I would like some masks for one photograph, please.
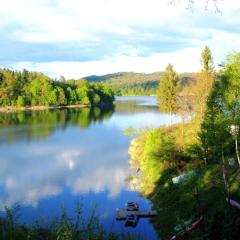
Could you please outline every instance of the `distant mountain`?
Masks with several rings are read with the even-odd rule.
[[[147,95],[156,94],[156,91],[162,76],[164,72],[156,72],[148,74],[143,73],[127,72],[120,72],[116,73],[108,74],[100,76],[93,75],[82,78],[89,82],[100,82],[109,86],[113,89],[116,95]],[[180,77],[183,85],[184,85],[190,80],[194,78],[195,74],[193,73],[182,73],[184,74],[180,74]]]
[[[157,72],[149,74],[142,73],[128,72],[117,72],[119,73],[105,74],[107,75],[97,76],[95,75],[84,77],[84,79],[90,82],[94,82],[111,81],[116,81],[128,83],[131,82],[136,82],[155,81],[159,81],[160,77],[163,73],[164,72]]]

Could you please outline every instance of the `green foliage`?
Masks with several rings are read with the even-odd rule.
[[[110,74],[102,76],[93,76],[85,77],[86,80],[90,82],[100,82],[107,86],[108,86],[113,90],[115,95],[122,96],[143,95],[149,95],[154,94],[156,93],[156,89],[160,79],[161,73],[146,74],[129,72],[121,72],[123,73]]]
[[[169,63],[164,74],[161,79],[161,80],[157,94],[157,96],[160,108],[161,111],[164,112],[172,114],[176,112],[178,107],[177,100],[177,96],[179,89],[179,78],[177,74],[174,70],[172,65],[170,64]]]
[[[213,63],[213,59],[212,54],[209,48],[207,47],[209,46],[205,46],[204,50],[202,51],[201,58],[202,70],[206,72],[211,73],[214,71]]]
[[[219,74],[218,79],[215,81],[211,66],[212,61],[211,54],[205,50],[205,61],[201,72],[194,83],[188,85],[188,95],[195,114],[190,123],[184,124],[184,138],[180,138],[180,125],[152,130],[132,141],[129,151],[131,157],[130,164],[138,170],[138,174],[128,179],[144,194],[153,202],[153,207],[159,212],[153,223],[161,239],[168,239],[175,234],[176,226],[182,226],[187,222],[191,222],[203,216],[204,221],[200,228],[188,234],[184,234],[178,239],[226,239],[231,240],[239,238],[240,230],[240,220],[239,209],[232,208],[225,199],[229,196],[239,202],[240,198],[239,190],[240,173],[236,159],[238,150],[235,146],[235,141],[239,143],[239,135],[232,136],[229,129],[232,124],[240,126],[240,53],[232,53],[227,58],[226,64]],[[191,176],[177,184],[173,183],[173,178],[194,172]],[[196,117],[200,118],[201,128],[199,133],[192,127]],[[229,159],[234,159],[235,165],[231,165]]]
[[[24,106],[25,104],[25,102],[23,96],[18,96],[17,101],[17,106],[20,107]]]
[[[159,179],[161,172],[167,164],[174,165],[177,160],[179,155],[178,151],[176,147],[174,136],[169,132],[162,129],[154,129],[147,132],[143,135],[132,141],[129,149],[129,153],[131,157],[130,163],[133,167],[141,169],[142,175],[135,178],[139,184],[137,188],[145,195],[151,194],[154,189],[156,183]]]
[[[93,102],[94,104],[98,104],[100,101],[101,100],[99,95],[98,94],[94,94],[93,97]]]
[[[109,87],[113,90],[114,94],[118,96],[137,96],[156,95],[157,90],[163,74],[162,72],[157,72],[149,74],[129,72],[119,72],[121,73],[109,74],[101,76],[91,76],[83,78],[89,82],[100,82],[105,85]],[[193,73],[184,73],[179,76],[183,87],[190,79],[194,78],[195,74]]]
[[[33,72],[28,72],[26,69],[21,72],[8,70],[9,69],[0,69],[0,106],[16,106],[20,107],[27,106],[43,106],[60,105],[64,106],[69,104],[76,105],[80,104],[85,105],[112,103],[114,99],[113,91],[109,87],[99,84],[90,84],[85,81],[69,81],[69,82],[62,78],[62,81],[58,82],[53,80],[41,73]]]
[[[224,155],[231,157],[231,155],[235,157],[234,148],[234,140],[230,133],[229,127],[233,124],[240,125],[240,116],[239,118],[240,109],[240,53],[232,53],[227,57],[227,61],[225,66],[221,73],[220,77],[215,83],[213,90],[208,100],[207,109],[201,129],[200,136],[205,154],[206,158],[214,162],[218,161],[223,150]]]
[[[187,235],[183,235],[181,239],[202,239],[204,235],[206,239],[214,239],[214,235],[219,239],[234,239],[239,233],[240,221],[239,210],[235,209],[230,209],[227,204],[221,167],[218,163],[205,166],[201,161],[194,159],[200,156],[193,154],[189,156],[184,154],[191,145],[185,145],[185,149],[179,149],[177,139],[179,131],[179,127],[175,126],[171,128],[167,127],[152,130],[132,141],[129,150],[131,158],[130,162],[131,166],[139,170],[138,174],[131,176],[128,179],[132,184],[152,201],[154,210],[157,210],[157,216],[152,220],[153,224],[161,239],[168,239],[175,234],[174,227],[182,225],[187,221],[191,222],[198,219],[203,215],[204,221],[201,228]],[[227,166],[227,170],[230,176],[229,181],[231,192],[235,199],[240,199],[239,188],[240,173],[233,167]],[[190,177],[177,184],[173,183],[172,178],[189,173],[191,173]]]
[[[82,207],[78,202],[75,211],[75,216],[72,217],[68,216],[64,207],[62,207],[62,212],[61,216],[53,218],[47,225],[38,220],[37,220],[31,225],[22,224],[18,223],[19,213],[20,212],[19,207],[13,209],[5,208],[5,216],[2,215],[0,218],[0,232],[1,240],[38,240],[36,239],[52,240],[103,240],[101,239],[111,240],[140,239],[131,234],[116,234],[112,231],[108,232],[104,230],[101,224],[98,216],[94,208],[91,212],[91,217],[85,218],[82,213]]]

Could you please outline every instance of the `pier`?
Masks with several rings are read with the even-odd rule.
[[[156,211],[129,211],[125,209],[117,208],[116,211],[116,220],[122,221],[120,220],[126,220],[128,216],[134,214],[132,215],[136,215],[139,218],[144,217],[142,218],[147,217],[152,217],[156,216]]]

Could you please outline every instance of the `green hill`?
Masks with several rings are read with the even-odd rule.
[[[156,91],[160,81],[163,74],[163,72],[156,72],[148,74],[143,73],[127,72],[118,72],[120,73],[116,73],[99,76],[94,75],[85,77],[83,79],[88,81],[89,82],[100,82],[107,85],[112,88],[116,96],[117,95],[129,95],[127,96],[136,95],[152,95],[156,94]],[[195,73],[184,73],[179,75],[182,81],[182,84],[185,84],[194,77]]]

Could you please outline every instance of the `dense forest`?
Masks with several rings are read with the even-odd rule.
[[[30,106],[48,106],[59,105],[63,106],[68,105],[94,105],[106,103],[113,103],[114,97],[112,90],[108,87],[98,83],[92,84],[85,81],[73,81],[75,80],[68,81],[64,80],[60,81],[55,81],[42,73],[32,72],[26,70],[20,71],[14,71],[7,69],[0,69],[0,106],[15,106],[19,107]]]
[[[180,90],[179,85],[179,76],[172,65],[168,64],[157,92],[160,110],[170,114],[177,114],[181,116],[182,122],[178,124],[163,127],[146,132],[132,141],[129,151],[131,157],[130,165],[139,171],[129,178],[139,191],[150,199],[158,213],[153,223],[161,239],[206,239],[238,239],[240,232],[240,212],[239,208],[240,196],[239,192],[240,184],[240,175],[239,168],[240,164],[238,147],[240,118],[239,112],[240,94],[240,53],[236,52],[229,54],[224,65],[218,73],[214,69],[213,60],[210,49],[206,46],[201,56],[202,69],[197,75],[196,79]],[[191,225],[198,221],[202,223],[194,230],[189,230]]]
[[[93,76],[84,77],[83,79],[89,82],[98,82],[102,83],[106,86],[110,87],[114,91],[115,95],[120,96],[136,96],[151,95],[155,95],[160,81],[163,74],[163,72],[157,72],[149,74],[142,73],[126,72],[121,72],[119,73],[109,74],[101,76],[97,76],[93,75]],[[195,78],[196,73],[181,73],[180,76],[181,83],[183,86],[192,79]]]

